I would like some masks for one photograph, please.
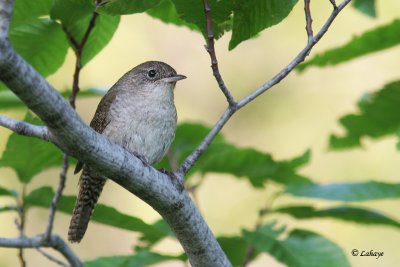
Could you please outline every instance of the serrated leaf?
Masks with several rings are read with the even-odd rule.
[[[65,35],[62,30],[60,25],[53,21],[46,19],[38,19],[26,24],[21,24],[15,27],[10,30],[10,40],[17,52],[37,70],[41,74],[45,77],[55,72],[63,63],[65,59],[69,45]]]
[[[338,267],[336,266],[346,267],[350,265],[343,251],[336,244],[322,236],[309,231],[295,229],[289,233],[288,237],[282,240],[276,238],[273,234],[269,234],[266,232],[256,231],[252,232],[244,230],[243,233],[244,238],[250,243],[259,251],[268,253],[276,259],[290,267]]]
[[[239,1],[235,2],[234,9],[232,36],[229,45],[229,50],[234,49],[238,44],[255,36],[263,30],[279,23],[288,16],[298,0],[251,0],[247,1]]]
[[[120,16],[115,16],[99,15],[96,20],[95,26],[91,32],[83,50],[81,62],[82,66],[86,64],[98,54],[111,40],[114,34],[118,27],[120,20]],[[86,17],[73,24],[68,27],[68,29],[74,38],[80,43],[86,31],[89,24],[90,16],[86,16]]]
[[[219,134],[193,168],[189,175],[196,172],[207,173],[211,172],[224,173],[228,173],[240,177],[248,178],[254,187],[262,187],[267,180],[272,180],[278,183],[284,184],[297,183],[310,183],[310,180],[297,174],[295,169],[309,160],[309,152],[304,153],[302,156],[293,160],[285,161],[275,161],[270,154],[261,152],[251,148],[239,148],[226,142],[220,133]],[[182,162],[196,147],[211,129],[199,124],[182,123],[178,126],[177,130],[176,137],[171,147],[172,154],[176,157],[178,162]],[[165,160],[158,166],[166,167],[168,162]]]
[[[0,91],[0,110],[5,110],[13,108],[13,109],[18,108],[26,108],[26,105],[11,91]],[[88,89],[82,89],[79,93],[79,98],[84,97],[103,96],[106,92],[107,90],[96,88],[90,88]],[[60,94],[66,98],[68,98],[71,93],[69,90],[67,91],[60,92]]]
[[[369,16],[374,18],[376,17],[376,13],[375,0],[354,0],[353,2],[352,0],[353,6],[353,7],[357,9],[359,11]]]
[[[361,145],[361,138],[367,136],[373,138],[377,138],[391,134],[396,134],[396,133],[400,127],[400,116],[397,115],[400,113],[400,80],[386,85],[384,88],[378,91],[364,96],[358,103],[359,110],[358,114],[349,114],[340,118],[340,122],[347,132],[344,136],[340,136],[332,135],[330,138],[330,147],[333,149],[342,149],[359,146]]]
[[[19,135],[15,133],[12,133],[9,138],[4,152],[0,160],[0,167],[10,167],[17,173],[19,180],[23,183],[29,183],[32,178],[39,173],[51,167],[60,165],[62,161],[62,152],[52,144],[33,138]],[[37,125],[42,123],[38,118],[34,117],[28,112],[24,120],[29,123],[35,124]]]
[[[367,181],[369,182],[351,183],[336,183],[324,185],[314,184],[292,185],[286,186],[285,193],[300,197],[316,198],[339,201],[359,201],[380,200],[385,199],[400,198],[400,184],[379,182],[373,181]]]
[[[359,36],[355,37],[348,43],[340,47],[329,50],[315,56],[311,59],[301,64],[297,68],[298,71],[302,71],[311,66],[317,66],[319,67],[338,64],[372,53],[387,49],[399,44],[400,42],[400,35],[398,34],[400,30],[400,20],[397,19],[389,24],[384,25],[366,32]]]
[[[167,235],[163,232],[158,228],[146,223],[140,219],[136,217],[121,213],[114,208],[99,203],[97,204],[92,217],[91,220],[97,222],[123,229],[142,233],[145,238],[141,238],[141,240],[153,244]],[[48,208],[51,204],[54,193],[50,187],[41,187],[29,193],[25,198],[24,203],[29,207],[39,207]],[[77,198],[73,196],[62,196],[56,210],[64,213],[71,214]]]
[[[323,209],[316,209],[311,206],[291,206],[287,207],[283,207],[277,208],[270,212],[275,212],[288,214],[298,219],[325,218],[330,218],[353,222],[363,224],[368,224],[389,226],[400,227],[400,223],[393,219],[379,212],[373,210],[357,207],[342,206]]]
[[[199,31],[201,30],[194,24],[193,23],[189,23],[180,18],[174,4],[173,5],[172,0],[163,0],[160,4],[146,11],[147,14],[151,16],[160,20],[165,23],[170,23],[179,26],[184,26],[190,29],[190,30]]]
[[[25,24],[36,20],[37,18],[48,15],[51,7],[53,3],[53,0],[34,0],[36,1],[28,0],[17,0],[14,5],[12,18],[11,21],[11,29],[21,24]]]
[[[114,15],[121,15],[139,13],[145,12],[145,11],[158,5],[162,0],[137,0],[133,1],[129,0],[111,0],[109,1],[108,1],[98,9],[98,11],[105,14]]]
[[[94,260],[84,262],[84,267],[106,267],[110,266],[117,267],[140,267],[147,266],[162,262],[173,260],[183,260],[183,255],[177,256],[165,255],[153,252],[147,250],[143,250],[138,252],[134,255],[126,256],[121,256],[101,257]]]

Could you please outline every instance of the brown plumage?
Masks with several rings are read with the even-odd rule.
[[[110,89],[100,102],[90,125],[94,130],[106,136],[132,153],[139,154],[148,164],[152,164],[160,160],[166,153],[175,135],[176,125],[176,111],[173,99],[173,91],[176,81],[186,78],[182,75],[178,75],[173,68],[162,62],[150,61],[139,65],[128,72]],[[68,233],[68,239],[72,242],[80,242],[86,231],[92,213],[107,179],[103,175],[84,163],[78,162],[75,173],[83,169],[79,182],[80,189],[72,216]]]

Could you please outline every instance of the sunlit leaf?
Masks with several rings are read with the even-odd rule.
[[[36,1],[28,0],[17,0],[14,5],[12,18],[11,21],[11,29],[21,24],[29,23],[36,20],[37,18],[49,15],[50,9],[53,3],[53,0],[34,0]]]
[[[13,27],[10,31],[10,39],[17,52],[27,61],[41,74],[45,77],[55,72],[63,63],[65,59],[69,45],[65,35],[62,30],[60,25],[53,21],[46,19],[38,19],[26,24],[21,24],[16,27]]]

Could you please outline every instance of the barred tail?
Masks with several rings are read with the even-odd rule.
[[[81,175],[79,183],[80,187],[79,194],[77,198],[72,217],[70,223],[68,234],[68,238],[70,242],[80,242],[84,235],[88,226],[89,221],[96,204],[101,193],[106,180],[104,177],[88,167],[85,166]]]

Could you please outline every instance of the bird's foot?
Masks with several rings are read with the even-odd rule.
[[[181,192],[182,191],[184,190],[184,185],[182,180],[177,177],[175,173],[171,171],[169,171],[163,168],[162,167],[159,171],[167,175],[173,183],[178,185]]]
[[[142,163],[146,166],[150,166],[150,165],[145,157],[136,152],[132,152],[133,155],[142,161]]]

